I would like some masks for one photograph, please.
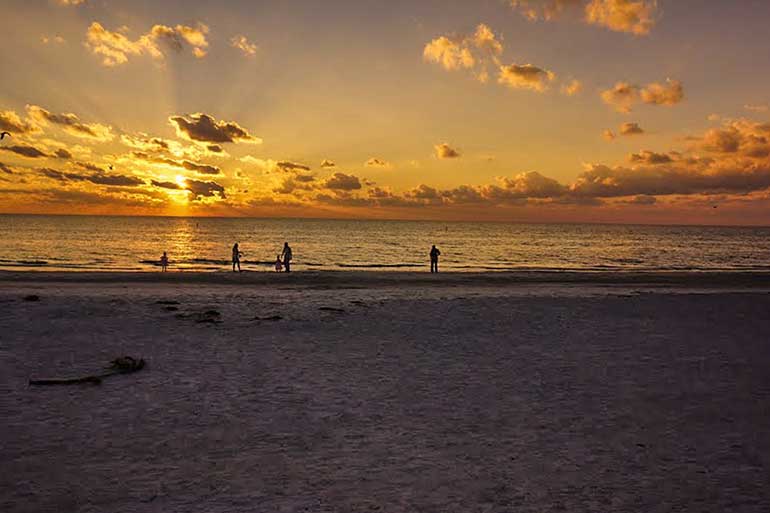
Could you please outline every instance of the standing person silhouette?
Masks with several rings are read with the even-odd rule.
[[[167,252],[164,251],[160,259],[160,263],[162,270],[162,272],[166,272],[169,261],[168,259]]]
[[[433,245],[430,253],[431,273],[438,273],[438,258],[441,253],[435,245]]]
[[[286,272],[290,272],[290,263],[292,259],[292,250],[287,242],[285,242],[282,252],[280,256],[283,260],[283,264],[285,268]]]
[[[238,243],[235,243],[232,249],[232,262],[233,272],[237,271],[236,270],[236,264],[239,272],[241,272],[240,259],[243,254],[240,252]]]

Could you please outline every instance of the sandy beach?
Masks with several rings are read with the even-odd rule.
[[[767,512],[770,504],[770,273],[525,273],[443,274],[387,272],[249,273],[0,273],[0,280],[0,510],[6,512],[315,512],[452,512],[641,511]],[[29,386],[30,377],[68,377],[94,373],[121,354],[142,357],[148,366],[139,373],[109,377],[101,385]]]

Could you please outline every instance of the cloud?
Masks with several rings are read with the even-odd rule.
[[[190,179],[185,179],[186,185],[185,189],[189,191],[194,200],[198,200],[209,197],[217,197],[221,199],[226,199],[225,188],[216,182],[206,181],[201,181]]]
[[[194,162],[186,159],[179,161],[169,158],[161,156],[155,156],[144,152],[134,151],[131,156],[141,161],[186,169],[200,174],[217,175],[221,172],[220,168],[216,166]]]
[[[388,168],[392,165],[388,162],[379,158],[372,157],[366,161],[364,165],[367,167],[373,167]]]
[[[121,141],[127,146],[145,151],[169,151],[173,142],[157,137],[151,137],[146,134],[141,133],[135,136],[127,134],[121,135]]]
[[[479,24],[474,34],[467,36],[441,36],[431,41],[424,47],[423,54],[424,60],[438,64],[444,69],[448,71],[466,70],[471,72],[479,82],[488,83],[490,75],[489,69],[498,69],[498,83],[514,88],[520,88],[538,91],[543,91],[547,88],[547,84],[554,79],[555,75],[551,72],[529,64],[521,65],[516,64],[504,65],[499,61],[504,49],[501,42],[490,28],[484,24]]]
[[[61,159],[71,159],[73,156],[71,152],[66,149],[62,148],[58,148],[54,153],[54,156]]]
[[[560,88],[561,93],[567,96],[573,96],[579,94],[582,90],[582,84],[579,80],[573,79],[569,83],[562,85],[561,90]]]
[[[587,23],[602,26],[614,31],[632,33],[636,35],[647,35],[655,24],[655,17],[658,3],[654,0],[592,0],[585,8],[585,19]]]
[[[702,137],[694,139],[698,142],[699,148],[713,153],[724,154],[734,154],[752,158],[764,158],[770,155],[770,123],[765,124],[752,122],[745,120],[738,120],[726,124],[721,128],[710,129]]]
[[[276,169],[282,172],[288,172],[309,171],[311,168],[307,165],[296,163],[289,161],[279,161],[274,164]]]
[[[615,133],[611,130],[610,129],[606,129],[602,132],[602,136],[605,140],[609,141],[613,141],[616,137]]]
[[[554,20],[569,12],[580,13],[585,23],[603,27],[613,31],[631,33],[638,35],[647,35],[655,25],[658,9],[656,0],[510,0],[511,6],[531,21],[543,20],[550,21]]]
[[[451,159],[458,158],[462,155],[455,149],[450,147],[448,143],[442,143],[434,146],[435,153],[437,158],[442,159]]]
[[[56,3],[62,6],[77,6],[85,3],[87,1],[85,0],[56,0]]]
[[[605,90],[600,93],[601,98],[605,103],[614,107],[619,112],[627,113],[631,111],[634,104],[639,99],[639,88],[626,82],[617,82],[613,88]]]
[[[7,146],[0,146],[0,150],[11,152],[24,157],[29,158],[43,158],[49,156],[44,152],[35,147],[27,145],[9,145]]]
[[[337,172],[323,182],[323,187],[327,189],[333,190],[348,191],[357,190],[362,188],[359,178],[353,175],[348,175],[343,173]]]
[[[636,164],[641,163],[650,165],[665,164],[673,162],[672,156],[664,153],[658,153],[647,150],[642,150],[641,152],[630,154],[628,158],[629,161]]]
[[[89,27],[86,34],[86,45],[94,54],[102,56],[102,64],[109,67],[121,65],[128,62],[130,56],[148,55],[156,61],[165,61],[167,48],[180,53],[186,44],[191,47],[193,55],[198,58],[204,57],[207,53],[208,43],[206,36],[210,30],[206,25],[199,23],[194,27],[179,25],[172,27],[161,25],[154,25],[149,32],[142,35],[137,40],[132,40],[119,31],[113,32],[106,29],[98,22],[93,22]]]
[[[188,160],[184,160],[179,163],[184,168],[195,172],[200,174],[215,175],[220,174],[220,168],[211,165],[192,162]]]
[[[105,171],[103,168],[95,164],[87,162],[75,162],[75,165],[84,169],[91,171],[100,172],[100,173]]]
[[[333,161],[326,159],[325,159],[321,162],[320,167],[323,168],[331,168],[336,167],[335,161],[334,163]]]
[[[40,40],[42,44],[63,44],[67,41],[60,35],[56,35],[52,37],[46,36],[42,36]]]
[[[82,182],[86,181],[99,185],[127,187],[134,187],[144,185],[145,181],[135,176],[123,175],[115,175],[100,173],[89,175],[74,173],[63,172],[49,168],[42,168],[37,171],[46,177],[63,182]]]
[[[30,118],[39,124],[45,126],[53,124],[58,126],[67,133],[76,137],[89,139],[100,142],[106,142],[113,139],[112,128],[109,126],[96,123],[88,124],[81,122],[78,116],[71,113],[59,114],[55,114],[35,105],[27,105],[27,110]]]
[[[633,122],[626,122],[621,125],[619,129],[620,135],[626,136],[639,135],[645,133],[645,132],[637,123]]]
[[[242,35],[237,35],[230,39],[230,46],[239,50],[247,57],[252,57],[256,55],[258,49],[257,45],[250,42],[246,36]]]
[[[616,83],[615,86],[600,93],[602,100],[608,105],[612,106],[617,111],[623,113],[631,112],[635,104],[641,101],[648,104],[657,105],[673,106],[681,102],[684,97],[684,92],[683,87],[680,81],[668,79],[665,84],[655,83],[651,83],[644,87],[640,87],[623,81]]]
[[[713,165],[698,164],[691,165],[683,161],[667,165],[638,166],[631,168],[621,166],[613,167],[597,164],[589,165],[587,170],[581,174],[569,190],[572,194],[591,197],[623,197],[643,194],[652,196],[724,193],[742,193],[770,188],[770,165],[757,166]]]
[[[546,90],[549,84],[555,77],[554,73],[540,68],[530,64],[519,65],[515,64],[505,66],[501,66],[498,82],[511,88],[526,89],[542,92]]]
[[[582,0],[510,0],[511,6],[519,11],[524,16],[531,21],[544,20],[550,21],[556,19],[568,8],[577,6],[581,4]]]
[[[0,131],[7,131],[14,135],[19,134],[28,134],[40,132],[39,128],[27,121],[23,121],[14,111],[0,111]]]
[[[489,79],[488,66],[499,66],[498,57],[502,54],[503,46],[489,27],[484,24],[479,24],[474,34],[467,36],[441,36],[434,39],[425,46],[423,52],[423,57],[426,61],[437,63],[447,71],[470,70],[479,81],[485,82]]]
[[[1,162],[0,163],[0,171],[1,171],[6,174],[15,174],[15,173],[11,167]]]
[[[176,128],[176,132],[179,137],[193,141],[208,143],[232,143],[241,142],[253,144],[260,144],[262,140],[248,133],[248,131],[240,126],[235,122],[217,121],[212,117],[206,114],[200,113],[180,116],[171,116],[169,119],[170,123]]]
[[[758,113],[764,113],[769,111],[770,110],[770,106],[769,106],[765,104],[758,105],[746,104],[743,109]]]
[[[671,106],[680,103],[684,97],[683,87],[680,81],[676,80],[667,79],[666,84],[654,83],[649,84],[640,91],[641,97],[644,102],[650,104]]]
[[[160,181],[152,180],[150,185],[160,188],[175,190],[181,190],[184,188],[176,182],[164,181]]]

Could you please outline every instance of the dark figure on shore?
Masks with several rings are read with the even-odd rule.
[[[239,272],[241,272],[240,259],[243,255],[239,249],[239,244],[235,243],[232,249],[232,262],[233,272],[235,272],[237,267]]]
[[[163,253],[160,259],[160,263],[162,271],[162,272],[166,272],[167,270],[168,263],[169,261],[167,256],[167,252],[163,252]]]
[[[431,273],[438,273],[438,258],[441,253],[434,244],[430,252],[430,257]]]
[[[282,259],[284,267],[286,272],[290,272],[290,266],[292,258],[292,250],[287,242],[285,242],[282,253],[281,252],[280,258]]]

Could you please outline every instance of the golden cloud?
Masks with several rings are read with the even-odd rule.
[[[93,22],[89,27],[86,34],[86,46],[96,55],[102,56],[102,64],[109,67],[117,66],[128,62],[130,56],[148,55],[156,61],[162,61],[167,57],[164,46],[178,52],[182,51],[185,44],[191,46],[194,57],[201,58],[205,56],[209,45],[206,36],[209,32],[209,28],[205,24],[199,23],[194,27],[179,25],[172,27],[161,25],[155,25],[149,31],[135,40],[130,39],[120,31],[115,32],[107,30],[99,22]]]
[[[554,80],[555,76],[551,71],[545,70],[530,64],[519,65],[515,64],[505,66],[501,66],[498,82],[512,88],[528,89],[541,92],[545,91],[548,87],[549,83]]]
[[[250,42],[246,36],[242,35],[238,35],[231,38],[230,42],[230,46],[239,50],[247,57],[252,57],[256,55],[258,48],[256,44]]]
[[[450,159],[459,158],[461,155],[457,150],[453,148],[447,143],[442,143],[434,146],[435,153],[437,158],[442,159]]]

